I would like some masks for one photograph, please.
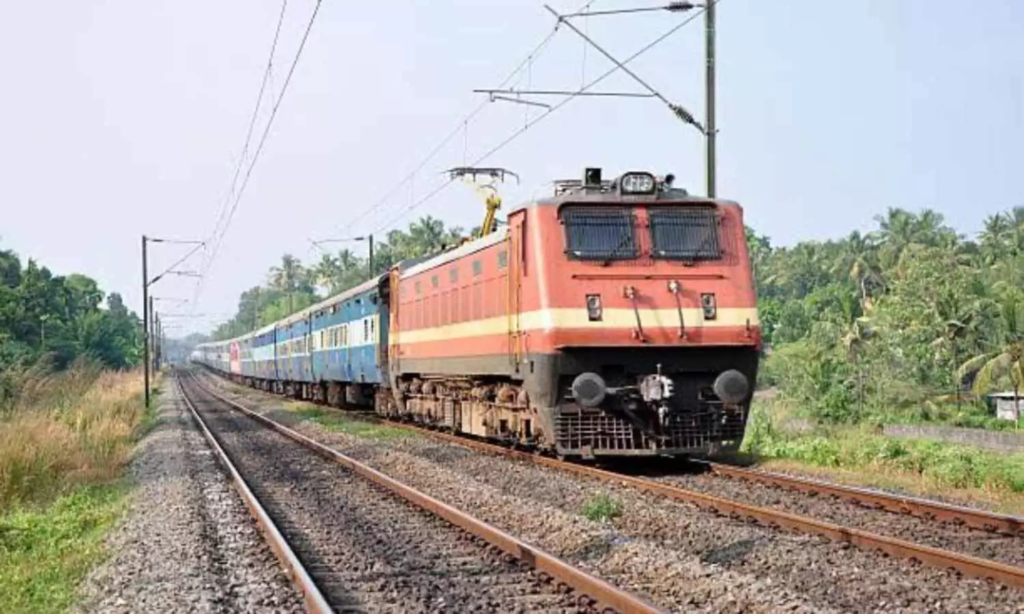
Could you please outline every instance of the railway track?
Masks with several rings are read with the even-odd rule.
[[[839,498],[865,507],[914,516],[923,519],[951,523],[984,531],[1010,536],[1024,536],[1024,518],[1001,514],[914,497],[883,492],[876,490],[831,483],[824,481],[704,461],[693,461],[707,468],[708,472],[714,475],[747,481],[784,489]]]
[[[471,611],[584,611],[659,612],[657,608],[499,530],[295,432],[205,388],[190,376],[178,376],[178,385],[184,401],[304,599],[308,612],[359,611],[413,612],[452,609]]]
[[[824,519],[790,511],[794,506],[765,504],[762,496],[721,496],[692,487],[683,488],[678,478],[649,479],[568,462],[404,423],[390,423],[436,439],[593,479],[621,485],[690,504],[722,514],[749,519],[763,524],[826,537],[835,541],[944,569],[950,569],[971,577],[987,578],[1012,587],[1024,587],[1022,519],[1015,517],[868,490],[714,464],[708,465],[709,474],[722,481],[744,481],[757,486],[770,486],[769,490],[811,494],[821,499],[842,499],[839,503],[885,516],[904,516],[923,525],[944,523],[952,528],[949,534],[935,533],[928,539],[921,539],[920,528],[905,528],[899,537],[868,530],[880,519],[863,516],[859,527],[849,526],[850,515],[834,510]]]

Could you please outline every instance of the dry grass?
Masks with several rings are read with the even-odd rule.
[[[0,421],[0,510],[28,504],[47,502],[76,486],[109,482],[118,476],[128,459],[135,436],[146,415],[141,402],[142,382],[138,373],[102,372],[91,365],[81,364],[63,373],[35,376],[22,385],[14,406],[6,410]]]
[[[6,403],[0,410],[0,612],[28,613],[64,611],[74,603],[77,585],[91,567],[104,557],[104,536],[122,514],[127,490],[120,477],[137,436],[151,423],[142,403],[142,374],[102,372],[98,367],[83,362],[64,372],[52,373],[43,369],[30,369],[4,381],[17,384],[7,389]]]

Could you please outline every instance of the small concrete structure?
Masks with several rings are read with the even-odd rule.
[[[1014,407],[1015,396],[1013,392],[1007,392],[993,393],[986,396],[995,408],[997,418],[1012,421],[1018,421],[1020,416],[1024,414],[1024,392],[1018,393],[1017,406]]]

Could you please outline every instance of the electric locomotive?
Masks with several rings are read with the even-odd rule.
[[[511,211],[501,228],[493,222],[501,201],[490,184],[487,217],[480,236],[435,256],[399,263],[384,275],[240,339],[199,346],[195,359],[249,384],[322,402],[372,404],[379,413],[479,437],[525,445],[566,457],[635,456],[709,456],[737,449],[742,439],[758,368],[761,334],[741,208],[736,202],[693,196],[673,185],[673,177],[635,171],[604,181],[599,169],[587,169],[582,180],[556,182],[554,194]],[[256,344],[268,361],[262,369],[247,348]],[[458,169],[462,172],[488,172],[495,178],[502,169]]]
[[[742,440],[758,366],[761,336],[741,209],[737,203],[696,197],[672,186],[673,179],[635,171],[608,182],[601,179],[599,169],[588,169],[583,180],[557,182],[554,195],[510,212],[506,226],[432,259],[392,269],[388,289],[391,305],[388,358],[390,393],[381,397],[377,410],[478,436],[512,441],[574,457],[621,455],[708,455],[736,449]]]

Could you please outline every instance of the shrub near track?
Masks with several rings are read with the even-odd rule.
[[[94,365],[81,363],[64,372],[35,377],[21,385],[17,401],[0,417],[0,612],[48,612],[64,610],[72,604],[78,582],[103,555],[103,537],[124,511],[126,488],[120,478],[138,435],[153,422],[142,403],[142,380],[138,372],[104,372]]]
[[[904,485],[909,484],[918,492],[955,495],[955,490],[981,491],[1005,503],[1014,511],[1024,508],[1024,455],[996,453],[966,446],[930,441],[894,438],[882,435],[865,426],[818,427],[804,433],[791,433],[778,428],[768,409],[762,406],[754,409],[743,448],[762,462],[781,461],[855,474],[864,477],[869,484],[882,485],[879,478],[888,477]]]

